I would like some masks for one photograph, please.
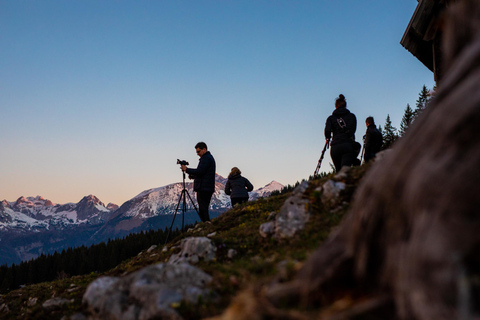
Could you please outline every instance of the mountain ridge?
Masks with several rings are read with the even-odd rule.
[[[176,182],[161,187],[144,190],[137,195],[120,206],[110,203],[106,205],[97,197],[91,194],[82,198],[78,203],[59,204],[38,195],[34,197],[21,196],[15,201],[0,201],[0,265],[6,263],[15,263],[36,257],[43,253],[52,253],[66,248],[97,243],[113,238],[123,237],[131,233],[168,227],[177,208],[177,212],[181,213],[182,205],[179,201],[179,196],[183,188],[182,182]],[[230,198],[224,193],[224,187],[227,179],[217,174],[216,179],[216,188],[210,206],[211,217],[216,217],[231,207]],[[272,191],[279,190],[284,186],[273,180],[271,183],[250,193],[251,200],[263,197],[268,197]],[[186,198],[188,207],[184,217],[187,225],[199,220],[190,200]],[[196,205],[195,195],[192,182],[187,182],[185,186],[191,198]],[[46,233],[58,240],[53,243],[48,242]],[[183,224],[182,219],[178,219],[174,228],[180,228]],[[37,243],[32,247],[29,243]]]

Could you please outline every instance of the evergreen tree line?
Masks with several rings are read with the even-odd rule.
[[[423,111],[427,107],[429,102],[432,98],[431,94],[425,84],[422,89],[416,102],[415,109],[412,109],[408,103],[406,107],[401,121],[399,130],[393,126],[389,115],[387,115],[386,121],[384,127],[379,126],[378,130],[382,133],[383,139],[382,151],[383,150],[390,148],[396,140],[404,135],[408,128]],[[432,89],[435,91],[435,88]]]
[[[22,285],[31,284],[65,278],[71,276],[86,274],[93,272],[104,272],[116,266],[121,262],[136,255],[141,251],[148,248],[152,245],[164,244],[169,229],[163,230],[151,230],[129,235],[121,239],[108,240],[108,243],[103,242],[89,247],[83,246],[76,248],[63,249],[61,253],[56,252],[48,255],[41,254],[38,258],[15,265],[10,266],[4,265],[0,266],[0,293],[4,293],[18,288]],[[181,230],[172,231],[168,239],[172,239],[181,233]]]

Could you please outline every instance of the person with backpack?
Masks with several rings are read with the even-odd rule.
[[[324,132],[326,140],[330,142],[331,152],[331,157],[337,172],[344,166],[358,165],[359,163],[357,156],[359,152],[358,143],[355,142],[355,135],[357,124],[356,116],[348,110],[346,100],[344,95],[341,93],[335,101],[335,109],[332,114],[327,119]]]
[[[367,128],[366,133],[364,137],[365,141],[364,154],[364,161],[367,162],[375,157],[375,156],[381,149],[383,141],[382,135],[376,127],[374,120],[372,116],[366,118],[366,124]]]
[[[225,194],[230,195],[232,207],[237,204],[247,202],[249,197],[248,192],[252,191],[254,187],[247,178],[241,176],[241,171],[237,167],[233,167],[228,177],[228,181],[226,182],[225,189]]]

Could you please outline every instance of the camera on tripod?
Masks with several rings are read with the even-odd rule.
[[[188,166],[189,164],[187,161],[183,160],[181,160],[177,159],[177,164],[182,165]]]

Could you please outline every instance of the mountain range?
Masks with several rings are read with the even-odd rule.
[[[115,238],[123,237],[131,233],[154,229],[174,227],[179,229],[185,224],[191,224],[199,220],[191,201],[197,206],[193,189],[193,183],[189,182],[185,185],[188,194],[186,198],[187,206],[185,213],[182,217],[182,202],[179,198],[184,186],[179,182],[156,188],[143,191],[120,206],[110,203],[106,205],[93,195],[86,196],[77,203],[57,204],[40,196],[32,197],[21,197],[13,202],[4,200],[0,202],[0,265],[17,263],[35,258],[42,254],[46,254],[72,247],[85,246]],[[217,174],[216,179],[215,191],[210,204],[210,218],[216,217],[231,207],[230,198],[225,194],[224,190],[226,179]],[[272,192],[284,188],[280,183],[273,181],[263,187],[255,190],[250,193],[251,200],[261,197],[268,197]]]

